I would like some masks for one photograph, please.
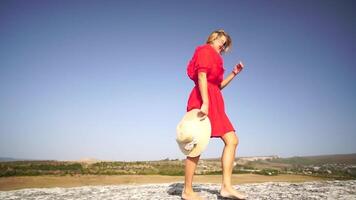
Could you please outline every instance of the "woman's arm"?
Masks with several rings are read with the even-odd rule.
[[[198,75],[198,82],[199,88],[203,103],[202,102],[201,110],[203,113],[207,115],[208,114],[209,106],[208,90],[207,87],[207,80],[206,73],[204,72],[199,72]]]
[[[221,82],[220,86],[220,90],[221,90],[228,85],[231,81],[236,75],[232,72]]]
[[[231,81],[244,67],[243,63],[241,61],[240,63],[235,65],[231,73],[221,82],[220,86],[220,90],[221,90],[228,85]]]

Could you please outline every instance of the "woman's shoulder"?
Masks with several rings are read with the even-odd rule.
[[[209,44],[202,44],[197,46],[196,47],[195,49],[197,50],[208,49],[209,49],[209,45],[208,47]]]
[[[194,54],[196,55],[200,54],[199,55],[205,54],[204,55],[208,54],[212,59],[219,60],[219,61],[223,59],[222,58],[220,54],[216,52],[216,50],[209,44],[202,44],[204,45],[200,45],[196,47]]]
[[[195,50],[195,54],[204,53],[215,53],[211,51],[213,50],[212,47],[208,44],[204,44],[196,46]]]

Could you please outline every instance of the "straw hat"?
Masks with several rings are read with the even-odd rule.
[[[181,151],[186,155],[190,157],[195,157],[200,155],[204,151],[208,144],[210,139],[211,133],[211,125],[208,116],[202,117],[199,116],[200,109],[192,109],[184,115],[182,119],[178,124],[176,129],[177,133],[176,140],[178,144]]]

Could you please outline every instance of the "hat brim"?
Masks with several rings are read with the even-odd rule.
[[[182,119],[179,123],[177,127],[178,128],[181,124],[186,122],[187,121],[192,121],[197,124],[196,125],[197,130],[194,130],[194,135],[197,141],[197,143],[193,148],[193,149],[189,151],[184,148],[186,144],[187,143],[181,143],[177,141],[179,147],[183,154],[190,157],[195,157],[201,155],[201,154],[206,148],[209,142],[211,135],[211,126],[210,121],[208,117],[206,117],[203,119],[197,115],[201,111],[198,109],[192,109],[184,115]]]

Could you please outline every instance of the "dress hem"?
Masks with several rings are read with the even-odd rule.
[[[218,135],[210,136],[210,138],[220,138],[226,134],[227,133],[231,132],[235,132],[236,135],[236,131],[237,130],[233,129],[231,130],[230,130],[226,132],[221,135]]]

